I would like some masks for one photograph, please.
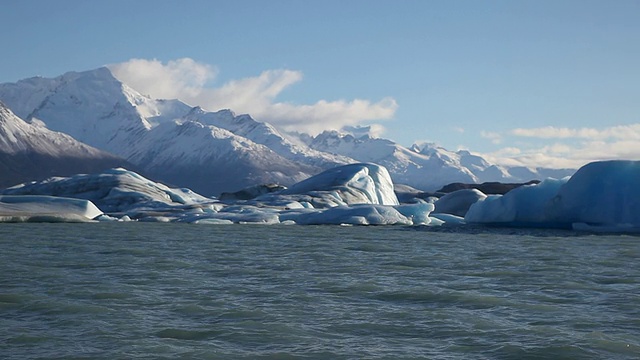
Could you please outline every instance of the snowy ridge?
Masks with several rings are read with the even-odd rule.
[[[131,166],[125,160],[77,141],[67,134],[52,131],[40,125],[27,123],[18,117],[0,101],[0,175],[0,186],[7,186],[29,180],[35,180],[56,175],[68,175],[80,172],[89,172],[98,171],[115,166]]]
[[[272,125],[254,120],[251,116],[246,114],[237,116],[230,110],[226,109],[215,112],[206,112],[201,107],[196,107],[186,116],[183,119],[214,126],[225,129],[235,134],[267,147],[276,153],[290,160],[313,166],[323,168],[354,162],[354,160],[345,156],[318,151],[310,148],[303,144],[293,142],[287,137],[281,133]]]
[[[310,142],[309,146],[320,151],[331,152],[347,156],[360,161],[377,163],[388,169],[395,183],[405,184],[423,190],[436,190],[442,186],[452,182],[473,183],[479,181],[476,176],[441,149],[431,148],[425,148],[423,152],[416,152],[400,145],[390,140],[379,138],[373,138],[367,135],[357,138],[350,134],[345,134],[335,131],[325,131],[317,136]]]
[[[35,152],[59,157],[66,155],[73,154],[78,157],[82,157],[91,158],[101,156],[109,156],[104,152],[81,143],[64,133],[52,131],[44,127],[28,123],[19,118],[0,101],[0,151],[9,154],[21,152]]]
[[[561,169],[557,170],[547,169],[508,168],[489,163],[480,156],[472,154],[468,151],[453,152],[432,144],[414,144],[410,149],[387,139],[371,137],[367,134],[357,137],[349,133],[334,131],[326,131],[313,138],[307,138],[308,145],[312,148],[320,151],[343,155],[362,162],[371,162],[386,166],[396,184],[404,184],[422,190],[433,191],[451,183],[514,182],[525,182],[535,179],[543,179],[550,176],[557,177],[562,177],[572,174],[573,170]]]

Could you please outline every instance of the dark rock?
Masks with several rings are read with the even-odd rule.
[[[435,193],[450,193],[458,190],[467,189],[476,189],[487,195],[496,194],[503,195],[513,189],[525,185],[537,184],[541,181],[537,180],[532,180],[525,183],[509,183],[491,182],[487,182],[480,184],[471,184],[455,183],[449,184],[440,189]]]
[[[261,195],[274,192],[280,191],[286,189],[284,186],[276,184],[264,184],[246,188],[239,191],[230,193],[228,192],[224,192],[220,195],[219,200],[224,201],[247,200],[253,199]]]

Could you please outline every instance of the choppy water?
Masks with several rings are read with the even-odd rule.
[[[177,224],[0,224],[0,359],[59,358],[115,359],[119,358],[276,359],[299,358],[338,359],[384,358],[393,359],[634,359],[640,358],[640,237],[580,235],[574,233],[483,230],[432,230],[406,227],[268,226],[249,225],[213,226]]]

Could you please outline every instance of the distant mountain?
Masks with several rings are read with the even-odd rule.
[[[54,79],[34,78],[0,86],[0,98],[25,116],[28,121],[41,121],[51,129],[64,132],[83,142],[125,158],[139,167],[148,175],[164,182],[187,187],[207,195],[217,195],[224,191],[235,191],[259,183],[278,183],[289,185],[329,168],[350,161],[342,157],[310,151],[307,155],[304,149],[285,139],[270,125],[257,122],[247,115],[237,116],[227,110],[214,113],[191,107],[177,100],[158,100],[142,95],[115,79],[107,68],[78,73],[71,72]]]
[[[360,162],[372,162],[386,167],[390,173],[395,183],[405,184],[419,189],[430,190],[437,188],[442,185],[453,182],[476,182],[477,178],[470,171],[448,157],[446,153],[434,148],[432,153],[424,154],[404,147],[390,140],[372,137],[365,135],[357,138],[350,134],[345,134],[335,131],[325,131],[312,139],[308,144],[311,148],[320,151],[343,155],[355,159]]]
[[[84,144],[63,133],[52,131],[42,125],[28,123],[18,117],[0,101],[0,188],[6,187],[33,180],[40,180],[54,176],[66,176],[79,173],[89,173],[102,171],[109,168],[121,166],[135,167],[123,159]]]
[[[208,112],[197,106],[188,114],[183,118],[184,120],[193,121],[227,130],[234,134],[245,138],[254,142],[265,146],[286,159],[299,163],[323,169],[326,169],[341,164],[353,163],[354,159],[344,156],[315,150],[307,146],[304,142],[297,138],[282,133],[270,124],[256,121],[248,115],[241,115],[237,116],[230,110],[222,110],[215,112]]]
[[[315,137],[302,137],[311,148],[321,151],[347,156],[361,162],[372,162],[385,166],[389,171],[395,183],[408,185],[415,188],[428,191],[433,191],[451,183],[515,182],[525,182],[535,179],[545,178],[551,175],[563,177],[572,174],[574,170],[564,169],[560,170],[519,168],[509,168],[490,163],[480,156],[472,154],[468,151],[452,152],[432,144],[414,144],[410,149],[387,139],[375,138],[365,134],[356,135],[335,131],[326,131]]]
[[[465,151],[453,152],[431,144],[415,145],[409,149],[390,140],[372,137],[355,127],[348,132],[326,131],[314,137],[309,135],[284,133],[269,124],[256,121],[248,115],[237,115],[229,110],[210,112],[198,107],[192,107],[178,100],[159,100],[141,94],[116,79],[106,67],[84,72],[70,72],[52,79],[37,77],[0,85],[0,99],[19,116],[31,124],[43,123],[49,129],[65,133],[84,143],[119,156],[136,165],[138,170],[159,181],[190,188],[207,196],[240,190],[257,184],[278,183],[287,186],[338,165],[360,162],[372,162],[386,167],[395,183],[409,185],[418,189],[432,191],[452,182],[471,183],[491,181],[522,182],[546,177],[545,169],[507,168],[490,163],[481,157]],[[555,175],[566,173],[556,170]]]

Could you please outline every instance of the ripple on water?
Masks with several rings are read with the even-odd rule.
[[[176,224],[1,224],[0,235],[0,358],[224,358],[246,359],[321,358],[548,359],[636,359],[640,353],[640,268],[632,265],[640,252],[638,237],[581,235],[577,233],[517,230],[441,229],[394,227],[215,226]]]

